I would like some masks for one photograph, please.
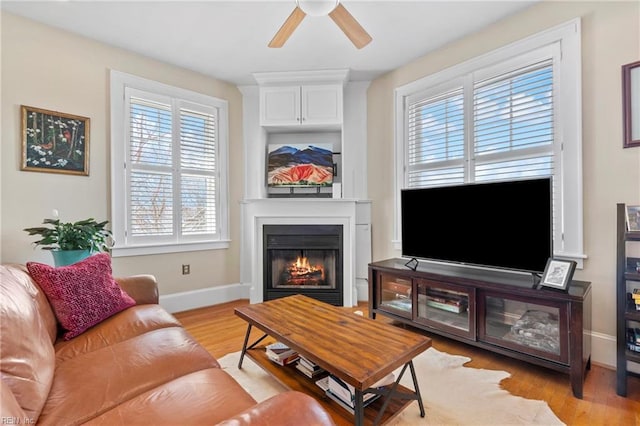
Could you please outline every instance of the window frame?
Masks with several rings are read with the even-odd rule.
[[[181,88],[175,87],[111,69],[110,74],[111,122],[111,220],[115,245],[112,250],[112,257],[169,253],[229,248],[228,177],[228,101]],[[174,235],[170,238],[160,236],[156,238],[139,238],[137,243],[127,238],[126,230],[129,222],[129,215],[127,197],[130,190],[127,181],[126,165],[128,161],[129,144],[128,127],[129,114],[127,107],[126,92],[130,90],[134,93],[140,91],[150,95],[150,99],[171,99],[173,103],[202,105],[217,110],[216,140],[217,144],[217,167],[214,174],[218,184],[218,190],[216,194],[217,232],[213,237],[203,238]],[[178,188],[174,193],[180,194]],[[175,223],[174,230],[179,226]]]
[[[494,74],[496,69],[507,69],[519,63],[524,64],[548,53],[559,56],[562,60],[554,64],[554,159],[556,166],[554,177],[555,194],[554,199],[555,218],[554,247],[554,257],[575,260],[582,269],[585,256],[583,246],[582,146],[581,49],[581,20],[577,18],[567,22],[466,61],[399,87],[395,91],[395,137],[394,234],[392,242],[395,250],[401,250],[400,229],[400,191],[407,186],[407,116],[406,111],[407,99],[429,93],[435,94],[462,81],[464,85],[465,119],[472,117],[473,81]],[[472,145],[472,141],[465,140],[465,149]]]

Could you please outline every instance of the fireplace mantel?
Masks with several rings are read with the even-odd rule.
[[[370,203],[367,199],[367,130],[366,126],[368,81],[347,81],[348,71],[333,72],[313,70],[299,73],[255,73],[257,84],[238,87],[243,95],[244,199],[241,203],[241,283],[250,286],[250,302],[255,303],[263,301],[263,288],[262,229],[264,225],[299,224],[335,224],[343,226],[343,302],[345,306],[352,306],[359,300],[368,300],[368,264],[371,260],[371,228]],[[308,143],[332,143],[335,155],[336,170],[333,184],[341,184],[333,186],[333,198],[277,198],[269,193],[266,180],[267,172],[266,154],[269,144],[288,143],[293,141]],[[261,104],[260,88],[265,86],[338,85],[342,87],[342,104],[336,121],[312,124],[300,123],[275,126],[261,126]]]
[[[343,199],[253,199],[243,201],[241,208],[242,214],[241,239],[242,243],[241,256],[243,260],[241,270],[241,282],[250,287],[250,303],[258,303],[263,301],[263,266],[262,250],[264,225],[302,225],[335,224],[343,226],[343,306],[354,306],[359,298],[358,294],[365,296],[367,291],[366,276],[367,266],[370,260],[370,201]]]

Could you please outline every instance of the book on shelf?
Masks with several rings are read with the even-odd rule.
[[[276,342],[265,347],[265,352],[268,358],[272,361],[280,365],[284,366],[296,361],[299,357],[297,352],[286,345],[280,342]]]
[[[640,352],[640,345],[635,344],[631,343],[627,343],[627,348],[632,351],[636,352]]]
[[[469,296],[467,292],[457,291],[445,289],[429,288],[426,292],[426,296],[437,297],[441,297],[446,299],[467,300]]]
[[[629,345],[633,345],[635,346],[640,345],[640,328],[635,327],[637,328],[628,327],[626,332],[627,340],[627,344]]]
[[[322,378],[316,381],[315,380],[316,385],[320,387],[323,391],[327,392],[329,388],[328,387],[329,376],[326,376]]]
[[[308,377],[312,378],[325,371],[325,370],[315,363],[302,356],[300,356],[296,365],[297,369]]]
[[[285,366],[293,363],[297,361],[299,357],[298,353],[294,353],[284,358],[271,358],[268,354],[269,359],[275,363],[281,366]]]
[[[431,299],[427,297],[426,304],[432,307],[450,312],[456,313],[460,313],[466,311],[466,306],[461,304],[442,302]]]
[[[298,359],[298,363],[296,365],[296,369],[306,376],[310,378],[316,377],[319,374],[323,373],[325,370],[320,368],[318,369],[310,369],[302,364],[301,364]]]
[[[271,344],[267,345],[265,349],[267,354],[274,358],[285,358],[296,352],[285,344],[280,342],[276,342]]]
[[[339,397],[334,394],[328,389],[325,393],[327,397],[334,401],[348,412],[353,415],[355,414],[355,404],[349,404],[344,401]],[[363,402],[364,408],[377,399],[381,395],[370,394],[366,395],[373,395],[373,397]]]
[[[637,302],[635,303],[640,303],[640,288],[634,288],[632,291],[632,298]]]
[[[327,391],[332,393],[335,396],[341,399],[344,403],[350,405],[352,408],[355,404],[355,387],[345,382],[333,375],[329,375],[328,380]],[[371,388],[380,388],[388,385],[394,382],[395,378],[394,373],[389,374],[371,386]],[[379,395],[372,393],[365,393],[362,400],[366,403]]]

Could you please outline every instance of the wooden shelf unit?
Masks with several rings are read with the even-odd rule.
[[[542,287],[533,288],[533,277],[525,274],[422,262],[415,271],[405,266],[406,259],[390,259],[369,264],[369,314],[371,319],[380,314],[406,324],[517,359],[569,374],[573,393],[578,398],[582,398],[585,374],[590,367],[591,351],[591,283],[573,280],[566,292]],[[511,338],[513,325],[523,318],[524,311],[534,311],[555,319],[551,325],[558,335],[552,341],[553,349],[533,343]],[[422,306],[425,289],[454,293],[467,305],[461,312],[434,311],[432,306]],[[402,309],[383,303],[382,284],[395,281],[412,282],[411,296]]]
[[[619,396],[627,396],[627,377],[631,375],[638,376],[628,369],[628,362],[640,363],[640,352],[636,352],[627,348],[626,329],[631,326],[628,322],[635,323],[634,327],[640,327],[640,311],[629,305],[627,294],[633,288],[640,288],[640,274],[636,269],[634,265],[640,262],[640,258],[627,257],[627,244],[640,241],[640,231],[627,231],[626,218],[626,205],[619,203],[617,207],[617,238],[616,271],[617,327],[616,340],[617,354],[616,358],[617,368],[617,380],[616,391]]]
[[[301,392],[314,397],[330,414],[334,421],[339,425],[353,425],[354,419],[353,415],[327,396],[325,392],[315,382],[330,373],[323,373],[313,378],[309,378],[296,369],[295,362],[285,366],[281,366],[269,360],[266,355],[264,347],[257,347],[246,351],[246,355],[287,389]],[[392,399],[382,417],[380,424],[383,425],[391,421],[414,401],[408,400]],[[372,425],[384,402],[384,398],[379,398],[366,406],[364,410],[364,425]],[[399,384],[398,390],[404,392],[410,392],[410,390]]]

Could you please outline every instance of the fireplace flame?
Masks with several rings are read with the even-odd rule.
[[[310,264],[308,258],[303,256],[298,256],[295,262],[294,261],[288,269],[289,274],[293,278],[297,278],[314,275],[320,275],[324,280],[324,269],[320,266],[315,266]]]

